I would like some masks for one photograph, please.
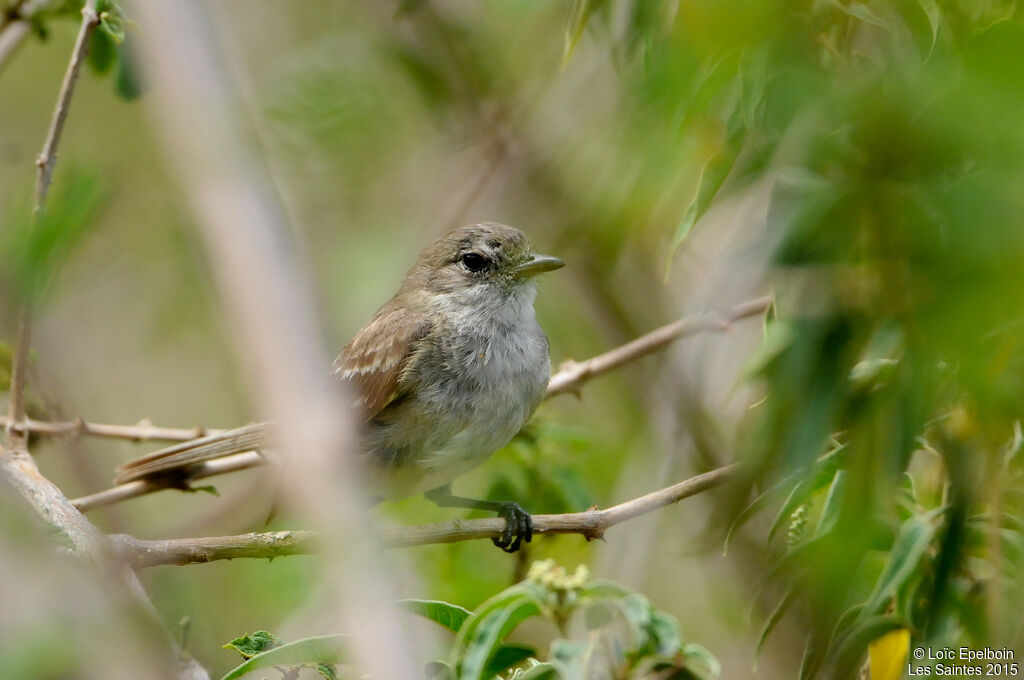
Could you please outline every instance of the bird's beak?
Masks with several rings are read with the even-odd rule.
[[[514,277],[519,278],[531,277],[538,274],[558,269],[566,265],[561,259],[553,256],[537,254],[532,254],[526,262],[515,267],[511,271]]]

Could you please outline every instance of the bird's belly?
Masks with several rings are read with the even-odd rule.
[[[459,370],[434,376],[422,381],[416,394],[397,406],[395,415],[372,424],[364,440],[364,450],[370,458],[378,493],[394,498],[417,494],[442,486],[480,464],[509,441],[529,418],[543,397],[549,374],[546,343],[530,357],[517,357],[517,361],[490,361],[478,366],[462,366]]]

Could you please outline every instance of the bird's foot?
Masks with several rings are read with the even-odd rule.
[[[492,539],[493,544],[509,554],[518,551],[523,540],[528,543],[532,541],[533,527],[533,521],[531,515],[515,502],[504,502],[498,510],[498,516],[506,519],[506,526],[501,536]]]

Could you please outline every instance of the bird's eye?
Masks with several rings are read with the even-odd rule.
[[[487,258],[477,253],[471,252],[464,254],[461,258],[461,262],[469,271],[474,272],[480,271],[487,266],[488,262]]]

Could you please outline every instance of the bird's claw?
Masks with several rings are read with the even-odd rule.
[[[498,511],[498,516],[506,519],[506,526],[501,536],[492,539],[493,544],[509,554],[518,551],[523,540],[528,543],[532,541],[533,527],[533,521],[531,515],[515,502],[505,502]]]

